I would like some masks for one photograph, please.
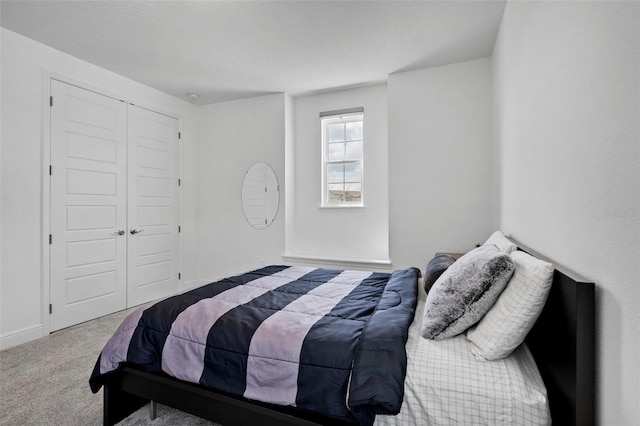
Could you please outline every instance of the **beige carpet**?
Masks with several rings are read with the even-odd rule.
[[[110,315],[62,330],[28,343],[0,351],[0,425],[12,426],[41,425],[54,425],[85,426],[102,424],[102,390],[97,394],[92,394],[89,387],[88,380],[101,349],[123,319],[131,310]],[[171,426],[182,425],[214,425],[212,423],[158,404],[156,420],[150,421],[148,406],[143,408],[119,424],[128,426],[135,425]]]

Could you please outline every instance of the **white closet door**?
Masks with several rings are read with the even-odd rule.
[[[179,202],[178,187],[178,121],[170,117],[135,106],[129,106],[129,161],[128,174],[129,184],[128,207],[128,294],[127,303],[129,307],[172,294],[179,290],[178,251]]]
[[[51,109],[51,176],[50,299],[51,305],[50,328],[53,331],[126,308],[126,264],[127,236],[126,231],[127,153],[127,105],[123,102],[51,79],[51,91],[53,102]]]

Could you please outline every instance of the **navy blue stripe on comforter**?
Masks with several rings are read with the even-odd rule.
[[[413,320],[417,298],[418,269],[412,268],[390,274],[302,267],[271,266],[222,280],[185,293],[143,306],[127,317],[102,351],[90,380],[92,392],[98,392],[106,376],[124,362],[151,366],[177,378],[206,386],[216,390],[258,401],[294,407],[333,418],[371,425],[376,413],[397,414],[402,403],[406,370],[405,346],[409,326]]]

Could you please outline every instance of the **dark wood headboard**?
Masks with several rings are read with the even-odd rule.
[[[553,425],[594,426],[595,418],[594,408],[595,404],[595,285],[568,272],[559,270],[556,265],[551,291],[542,314],[527,337],[526,342],[534,357],[546,386],[549,398]],[[520,249],[542,259],[545,258],[526,248]]]

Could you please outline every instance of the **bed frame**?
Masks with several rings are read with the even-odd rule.
[[[552,420],[555,425],[578,425],[593,426],[595,422],[595,284],[556,266],[551,292],[541,315],[527,337],[526,342],[534,357],[548,392]],[[520,248],[538,258],[545,258],[530,250]]]
[[[541,316],[528,336],[526,341],[535,359],[548,391],[552,418],[555,425],[593,426],[594,422],[594,374],[595,358],[594,285],[569,273],[556,269],[550,295]],[[227,426],[240,426],[258,424],[265,426],[283,426],[346,425],[334,420],[299,412],[294,409],[255,402],[213,391],[202,386],[178,380],[161,373],[150,372],[139,366],[125,365],[116,372],[107,375],[103,393],[104,403],[104,425],[116,424],[151,401],[151,414],[155,415],[155,402],[169,406]],[[530,250],[523,249],[539,258],[543,258]]]

